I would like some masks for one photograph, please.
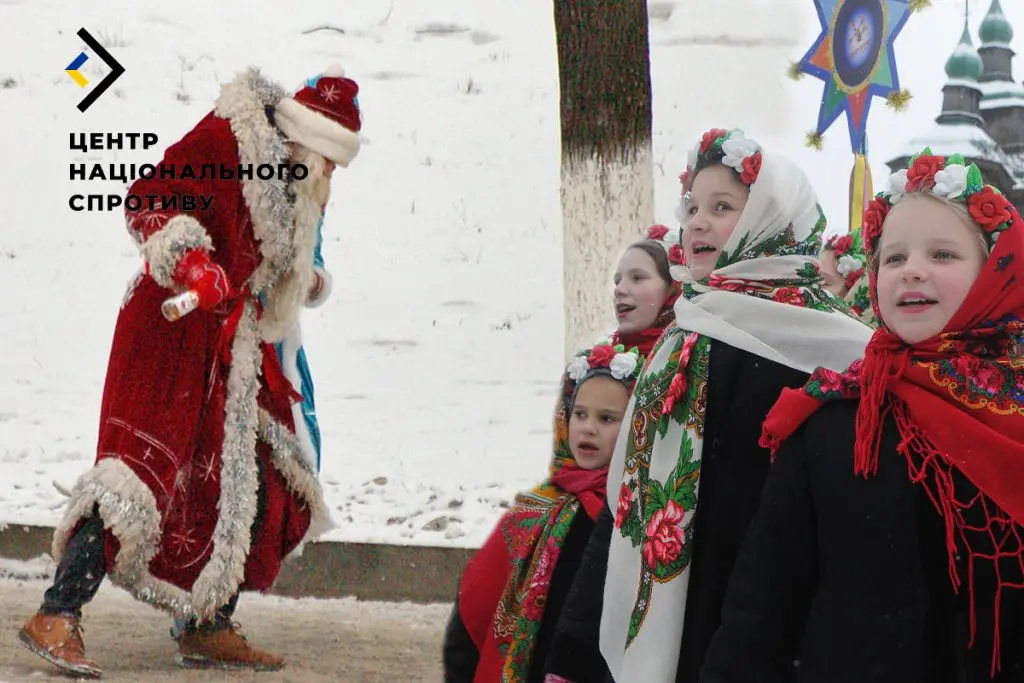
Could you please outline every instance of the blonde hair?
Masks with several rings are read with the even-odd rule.
[[[968,209],[966,204],[954,201],[942,196],[936,195],[930,192],[913,192],[905,194],[900,200],[901,203],[913,198],[915,199],[924,198],[939,202],[957,214],[963,223],[972,229],[973,233],[980,243],[983,253],[986,258],[990,252],[990,247],[984,231],[973,218]],[[869,270],[877,273],[879,265],[878,249],[871,251],[869,262]]]

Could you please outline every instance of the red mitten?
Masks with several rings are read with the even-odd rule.
[[[230,284],[223,268],[212,262],[207,251],[200,249],[196,249],[185,254],[178,263],[173,275],[175,282],[196,292],[199,298],[199,308],[205,311],[209,311],[217,307],[230,293]]]

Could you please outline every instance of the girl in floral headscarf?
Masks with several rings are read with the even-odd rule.
[[[567,367],[560,404],[555,419],[555,452],[546,481],[530,491],[520,494],[464,571],[446,635],[444,648],[445,680],[452,683],[540,682],[553,627],[604,498],[608,465],[630,393],[643,360],[635,347],[631,350],[606,342],[576,356]]]
[[[823,272],[825,288],[844,299],[861,321],[873,327],[877,327],[870,300],[867,256],[863,243],[862,230],[859,226],[849,234],[832,236],[827,239],[821,253],[820,262]]]
[[[674,318],[674,305],[681,288],[671,277],[669,267],[682,261],[677,233],[657,224],[648,230],[645,238],[632,243],[621,255],[614,274],[614,306],[618,325],[609,342],[578,354],[563,373],[554,422],[554,451],[547,480],[532,491],[520,495],[465,570],[446,633],[443,656],[446,683],[538,683],[565,595],[579,564],[593,526],[593,520],[604,501],[608,459],[621,423],[622,414],[642,360]],[[601,439],[596,434],[584,439],[591,429],[610,436],[606,457],[593,452]],[[621,404],[596,416],[600,424],[588,419],[598,402],[615,404],[621,397]],[[621,393],[607,383],[611,378],[621,385]],[[590,396],[594,391],[605,392],[606,396]]]
[[[723,612],[723,624],[708,653],[701,683],[797,681],[804,683],[959,683],[1024,681],[1024,247],[1024,225],[1016,209],[961,156],[934,156],[927,148],[874,199],[865,214],[864,233],[870,259],[871,297],[880,324],[863,357],[843,373],[819,369],[802,390],[785,392],[764,423],[764,443],[777,454],[761,508],[737,562]]]
[[[683,262],[678,232],[661,225],[653,225],[648,229],[644,239],[638,240],[625,249],[618,262],[614,276],[614,302],[617,327],[611,338],[613,344],[620,344],[628,348],[636,347],[643,356],[648,355],[658,339],[675,317],[674,305],[680,294],[682,286],[671,277],[670,268]]]
[[[822,288],[817,260],[826,223],[807,177],[794,163],[764,150],[738,130],[713,129],[702,136],[682,177],[682,244],[686,265],[673,266],[674,274],[683,284],[683,295],[675,304],[676,320],[654,348],[635,389],[609,471],[609,499],[596,526],[561,621],[548,666],[549,680],[602,681],[604,668],[620,683],[693,683],[718,620],[722,594],[737,548],[756,507],[769,466],[768,453],[758,445],[761,421],[784,387],[800,387],[818,364],[842,369],[862,354],[871,329],[851,317],[846,306]]]

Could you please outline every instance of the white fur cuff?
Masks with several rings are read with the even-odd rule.
[[[170,289],[174,287],[173,273],[181,258],[190,251],[197,249],[213,250],[213,243],[206,229],[194,217],[184,214],[179,214],[168,221],[163,228],[154,234],[141,245],[140,253],[148,265],[150,275],[161,286]]]
[[[361,144],[359,135],[337,123],[313,111],[291,98],[284,98],[277,104],[274,116],[276,124],[287,137],[343,167],[347,167],[358,154]]]
[[[306,301],[306,307],[311,308],[316,308],[323,304],[329,296],[333,287],[333,279],[329,272],[320,267],[314,267],[314,271],[321,279],[321,289],[316,295],[308,297]]]

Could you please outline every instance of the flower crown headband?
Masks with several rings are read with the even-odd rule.
[[[760,145],[738,129],[729,131],[719,128],[713,128],[703,134],[688,154],[686,169],[679,177],[681,188],[681,199],[674,210],[674,216],[680,227],[674,230],[660,224],[653,225],[647,230],[646,239],[660,243],[668,254],[670,266],[686,266],[684,251],[681,244],[682,231],[685,220],[685,206],[689,198],[696,167],[699,161],[720,162],[736,171],[742,182],[749,186],[756,182],[761,167],[762,155]]]
[[[685,265],[685,257],[681,242],[681,228],[673,229],[661,224],[656,224],[649,227],[645,235],[646,240],[658,243],[666,252],[670,267],[677,265]]]
[[[825,248],[830,249],[834,252],[837,263],[837,270],[844,279],[847,288],[852,287],[863,275],[867,267],[867,256],[864,243],[862,228],[858,227],[849,234],[843,235],[833,235],[826,240]]]
[[[628,383],[636,380],[642,365],[643,358],[637,347],[633,347],[627,351],[623,345],[613,345],[607,340],[579,354],[571,360],[566,369],[570,381],[574,390],[594,371],[606,370],[613,379]]]
[[[719,162],[733,169],[739,176],[740,181],[749,186],[756,182],[760,171],[763,156],[761,146],[754,140],[746,137],[745,133],[739,129],[728,130],[720,128],[713,128],[703,134],[688,154],[686,170],[680,175],[683,203],[688,197],[698,162]],[[681,223],[683,215],[677,216]]]
[[[876,250],[884,221],[892,207],[910,193],[928,193],[947,200],[965,205],[972,219],[982,229],[990,250],[996,242],[1000,233],[1012,226],[1014,207],[998,189],[985,183],[979,168],[973,163],[967,164],[962,154],[954,154],[947,157],[932,154],[931,149],[927,147],[911,158],[907,169],[895,172],[889,177],[887,189],[878,193],[865,210],[863,225],[864,239],[869,252]]]

